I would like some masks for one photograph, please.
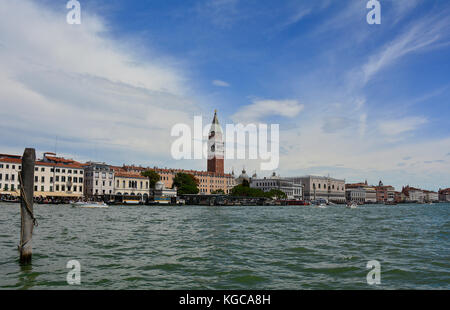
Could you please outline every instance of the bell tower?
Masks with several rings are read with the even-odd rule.
[[[224,174],[224,151],[223,134],[217,116],[217,110],[215,110],[214,116],[209,133],[208,138],[208,148],[207,171],[212,172],[216,174]]]

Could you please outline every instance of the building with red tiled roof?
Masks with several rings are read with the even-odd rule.
[[[443,202],[450,202],[450,188],[446,188],[448,189],[443,189],[439,191],[439,200]]]
[[[68,197],[79,198],[83,197],[84,181],[84,169],[80,163],[72,160],[66,160],[59,158],[62,160],[50,161],[48,159],[38,160],[35,163],[35,167],[34,194],[36,197],[40,196],[45,197]],[[21,156],[15,155],[7,155],[3,154],[0,158],[0,194],[19,195],[20,186],[19,181],[18,174],[21,170],[22,163]]]

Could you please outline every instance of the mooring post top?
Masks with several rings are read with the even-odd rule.
[[[36,153],[34,148],[26,148],[24,151],[23,155],[23,159],[30,159],[34,161],[35,161],[36,157]]]

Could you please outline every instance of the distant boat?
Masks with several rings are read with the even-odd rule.
[[[318,208],[327,208],[327,205],[323,203],[319,203],[321,204],[317,205]]]
[[[347,204],[347,208],[354,209],[355,209],[359,206],[358,205],[356,202],[352,202]]]
[[[72,203],[72,206],[83,208],[108,208],[108,206],[106,203],[102,202],[74,202],[76,203]]]

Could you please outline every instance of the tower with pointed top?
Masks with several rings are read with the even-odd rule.
[[[224,174],[224,150],[223,133],[218,120],[217,115],[217,110],[215,110],[214,116],[209,133],[208,138],[208,152],[207,167],[207,171],[217,174]]]

